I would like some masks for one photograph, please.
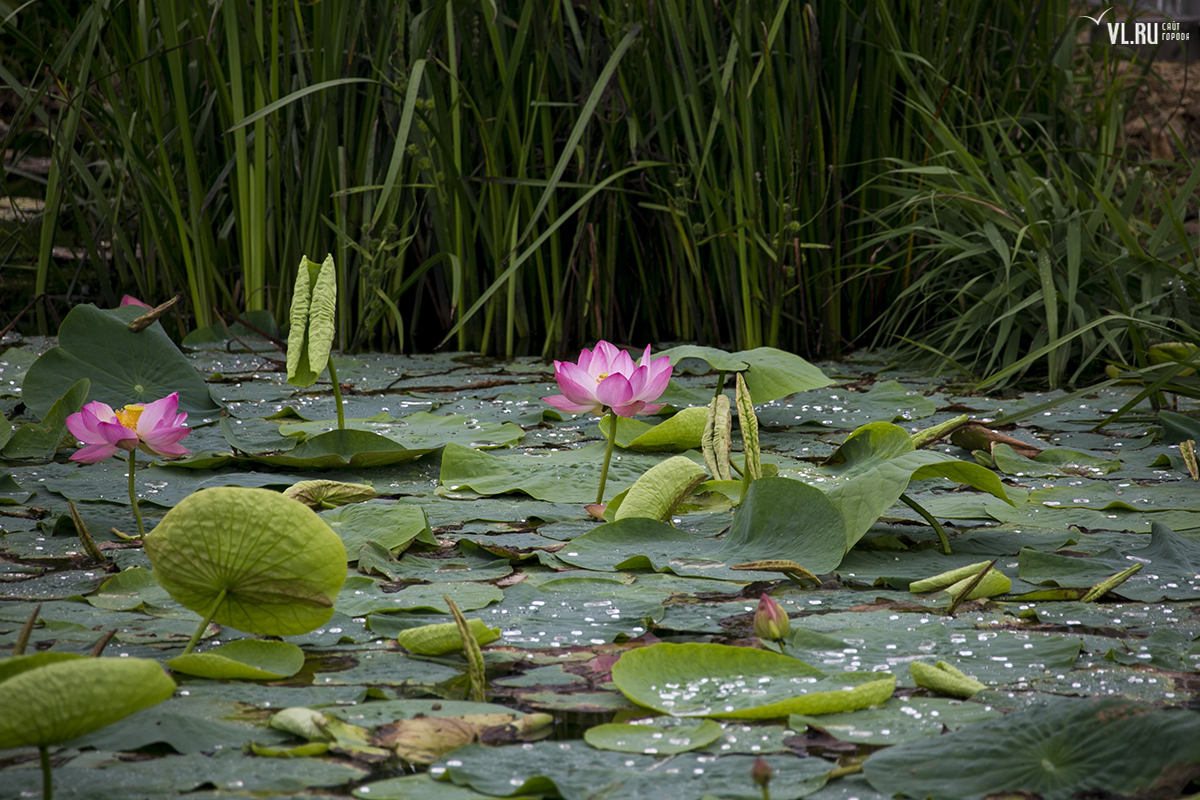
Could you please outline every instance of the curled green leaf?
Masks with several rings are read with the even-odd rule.
[[[362,502],[375,498],[377,494],[374,488],[368,485],[325,480],[309,480],[297,482],[283,491],[283,495],[302,503],[315,510],[328,510],[339,506]]]
[[[298,269],[290,313],[287,358],[287,379],[293,386],[306,387],[314,384],[328,364],[335,331],[336,305],[336,277],[332,255],[328,255],[321,265],[303,256]]]
[[[714,480],[731,480],[730,455],[732,439],[732,418],[729,399],[725,394],[719,394],[710,402],[702,442],[702,451],[707,470]]]

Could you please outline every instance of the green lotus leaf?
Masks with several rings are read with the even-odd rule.
[[[26,671],[44,666],[51,663],[78,659],[85,657],[79,654],[60,652],[40,652],[0,659],[0,683]]]
[[[202,653],[190,653],[170,659],[165,663],[173,671],[204,678],[219,680],[276,680],[293,676],[303,667],[304,653],[298,646],[286,642],[246,639],[233,641]]]
[[[718,739],[724,733],[721,725],[711,720],[698,721],[667,717],[654,719],[650,724],[603,724],[588,729],[584,735],[585,741],[596,749],[653,755],[672,755],[705,747]]]
[[[895,689],[895,676],[889,673],[848,673],[829,677],[814,667],[788,656],[752,648],[700,643],[662,643],[626,652],[611,669],[614,683],[632,702],[678,717],[765,719],[795,714],[817,714],[850,711],[886,702]]]
[[[368,485],[327,480],[308,480],[297,482],[283,492],[284,496],[294,499],[315,510],[331,509],[340,506],[361,502],[375,498],[377,494],[374,488]]]
[[[332,617],[334,600],[345,579],[346,552],[341,540],[315,512],[299,503],[270,490],[223,487],[197,491],[173,508],[143,542],[158,581],[178,603],[202,615],[212,614],[213,621],[245,631],[269,635],[295,635],[316,629]]]
[[[431,547],[437,547],[437,540],[431,530],[425,509],[419,506],[400,503],[385,504],[375,503],[365,503],[343,506],[323,512],[319,515],[343,541],[348,559],[357,561],[360,548],[368,542],[374,542],[386,548],[394,555],[399,555],[415,541]]]
[[[64,395],[56,400],[40,422],[26,424],[15,430],[0,452],[6,459],[51,459],[68,433],[66,422],[68,416],[79,411],[88,395],[90,383],[85,377],[73,384]],[[72,445],[76,442],[72,436],[70,441]]]
[[[287,381],[293,385],[303,387],[312,385],[326,368],[335,332],[336,296],[335,268],[332,255],[328,255],[322,264],[318,264],[303,256],[298,268],[291,306],[287,356]]]
[[[782,559],[796,561],[815,574],[824,574],[837,568],[844,554],[846,535],[843,515],[820,490],[799,481],[777,477],[760,478],[751,483],[744,499],[735,513],[730,531],[712,557],[733,564],[751,561]]]
[[[178,391],[180,411],[201,414],[212,414],[220,410],[203,379],[157,322],[139,333],[130,332],[126,325],[145,310],[134,305],[105,311],[87,304],[74,306],[64,319],[59,331],[58,346],[46,352],[31,366],[24,379],[22,397],[26,405],[44,420],[55,401],[82,378],[90,379],[89,399],[119,408],[132,403],[148,403]]]
[[[441,623],[411,628],[400,632],[396,637],[399,644],[410,652],[422,655],[441,655],[462,650],[463,641],[458,629],[457,623]],[[468,622],[469,628],[479,645],[485,645],[500,639],[500,628],[489,628],[483,621],[477,618],[470,618]]]
[[[139,658],[77,658],[48,664],[22,672],[0,683],[0,707],[10,711],[0,715],[0,749],[25,746],[42,746],[56,744],[108,725],[134,712],[161,702],[173,694],[176,685],[157,662]]]
[[[1140,793],[1173,776],[1184,784],[1200,762],[1200,714],[1183,710],[1162,710],[1115,698],[1056,699],[1047,704],[975,724],[954,733],[892,747],[874,754],[864,765],[864,772],[874,788],[885,795],[959,800],[1009,792],[1028,792],[1049,800],[1062,800],[1094,789],[1116,795],[1177,796],[1167,785],[1159,785],[1154,793]]]
[[[692,345],[684,345],[655,353],[654,357],[669,356],[673,365],[685,358],[696,358],[704,360],[717,370],[728,372],[743,372],[753,402],[757,404],[769,402],[797,392],[828,386],[834,384],[821,370],[799,356],[773,348],[765,347],[730,353],[715,348]]]
[[[706,476],[704,469],[685,456],[674,456],[650,468],[629,488],[615,515],[616,520],[635,517],[666,520],[679,505]]]
[[[691,407],[682,410],[658,424],[649,424],[633,418],[618,418],[616,444],[623,448],[638,451],[681,451],[700,448],[708,415],[708,407]],[[605,417],[597,426],[596,431],[605,438],[609,438],[611,418]]]

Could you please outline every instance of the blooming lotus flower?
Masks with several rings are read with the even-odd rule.
[[[139,449],[151,455],[185,455],[190,451],[177,444],[191,432],[184,424],[187,413],[178,413],[178,393],[176,392],[146,405],[134,404],[115,412],[110,406],[98,401],[87,404],[78,412],[69,416],[66,421],[69,431],[86,446],[72,455],[71,460],[86,463],[95,463],[109,458],[119,450],[132,451]]]
[[[790,620],[783,608],[767,594],[762,593],[754,618],[754,632],[759,638],[777,641],[784,639],[790,631]]]
[[[639,414],[653,414],[665,405],[653,403],[667,387],[672,371],[670,359],[665,356],[651,360],[649,344],[638,364],[634,362],[629,354],[606,341],[599,341],[593,351],[584,348],[577,363],[555,361],[555,379],[563,394],[542,399],[556,408],[569,413],[590,413],[602,416],[606,407],[619,416],[630,417]]]

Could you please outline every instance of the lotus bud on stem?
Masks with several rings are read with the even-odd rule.
[[[766,593],[762,593],[754,618],[754,632],[761,639],[775,641],[782,654],[782,641],[790,631],[790,620],[783,608]]]
[[[751,768],[751,776],[754,781],[762,790],[763,800],[770,800],[769,784],[773,775],[773,770],[769,764],[761,757],[757,757]]]

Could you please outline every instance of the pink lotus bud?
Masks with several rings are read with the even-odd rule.
[[[751,773],[752,778],[757,785],[765,789],[769,783],[773,775],[773,769],[761,756],[757,758],[752,766]]]
[[[754,632],[759,638],[775,641],[779,641],[786,637],[790,631],[790,621],[782,607],[767,594],[763,593],[760,599],[754,618]]]

